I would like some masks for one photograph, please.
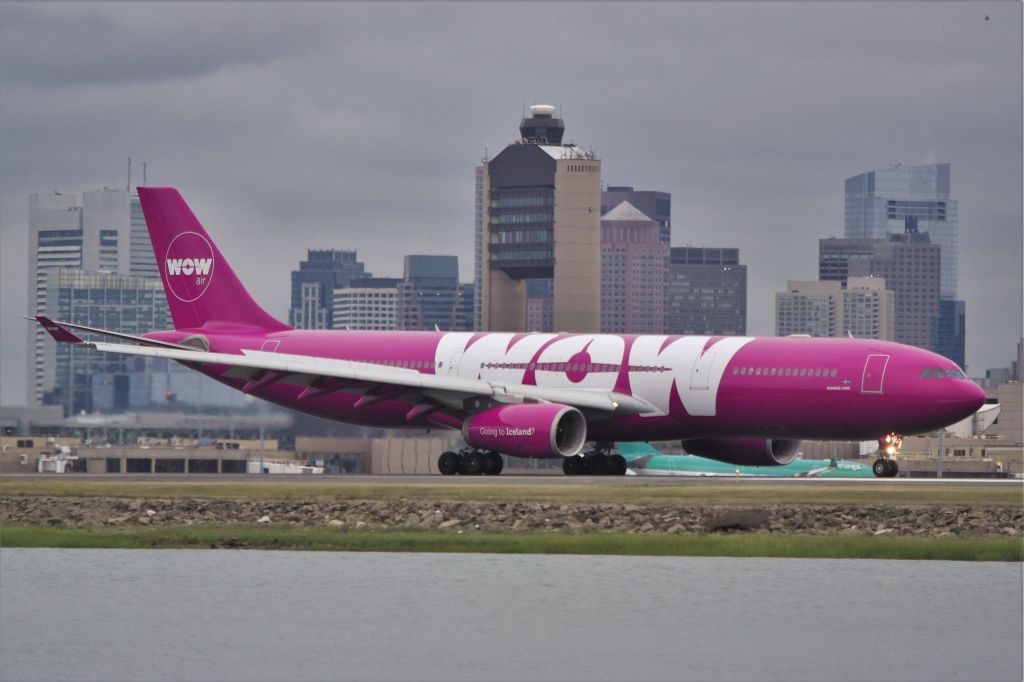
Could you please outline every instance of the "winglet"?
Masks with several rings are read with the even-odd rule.
[[[34,319],[58,342],[63,343],[82,344],[83,340],[71,332],[66,328],[54,322],[45,316],[36,316]]]

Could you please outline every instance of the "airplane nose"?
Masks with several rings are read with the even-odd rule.
[[[972,414],[980,409],[985,403],[987,397],[982,388],[973,381],[965,381],[961,383],[961,390],[964,395],[965,408],[969,407]]]

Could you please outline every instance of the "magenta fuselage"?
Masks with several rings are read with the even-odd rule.
[[[892,433],[907,435],[932,431],[969,416],[984,404],[985,394],[948,359],[928,351],[891,342],[849,339],[520,333],[320,331],[299,330],[253,331],[207,327],[150,333],[150,338],[176,342],[198,333],[206,338],[212,352],[237,354],[247,350],[365,362],[434,374],[470,378],[504,384],[602,391],[635,398],[649,406],[643,413],[618,416],[587,412],[587,440],[616,441],[685,439],[705,436],[868,440]],[[311,394],[305,387],[271,380],[263,386],[249,386],[251,394],[296,411],[353,424],[402,429],[462,428],[463,420],[436,412],[418,410],[419,394],[399,386],[384,387],[368,402],[361,393],[333,389]],[[201,365],[194,368],[234,388],[243,389],[250,379],[231,377],[227,366]]]

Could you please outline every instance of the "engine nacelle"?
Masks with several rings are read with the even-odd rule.
[[[513,456],[546,458],[569,457],[579,453],[586,441],[587,426],[585,418],[578,409],[566,405],[551,403],[531,403],[498,406],[472,415],[465,420],[462,431],[466,443],[473,447],[495,451]]]
[[[682,441],[682,447],[686,453],[736,465],[747,466],[776,466],[788,464],[795,459],[800,441],[792,440],[753,438],[696,438]]]

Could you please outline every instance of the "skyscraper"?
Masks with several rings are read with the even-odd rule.
[[[431,331],[437,328],[443,331],[468,331],[472,329],[474,296],[472,284],[460,284],[458,280],[458,260],[456,256],[442,255],[409,255],[405,257],[403,277],[398,286],[397,312],[398,328],[404,330],[424,330]]]
[[[353,278],[363,278],[371,276],[365,269],[364,264],[357,260],[357,251],[333,250],[317,250],[309,249],[307,253],[307,260],[300,261],[298,270],[291,272],[291,306],[289,312],[289,324],[298,329],[329,329],[333,327],[333,291],[337,288],[347,287]]]
[[[524,331],[527,327],[527,280],[552,278],[553,325],[558,331],[593,332],[600,330],[600,160],[575,145],[562,143],[564,125],[550,105],[534,105],[520,124],[521,139],[506,147],[483,167],[483,213],[482,326],[489,331]]]
[[[668,274],[666,330],[668,334],[746,335],[747,266],[739,263],[739,250],[734,248],[672,247],[670,251]]]
[[[885,278],[886,286],[895,293],[895,317],[894,341],[935,351],[934,343],[939,310],[940,264],[940,245],[930,243],[928,234],[922,233],[890,234],[888,240],[877,240],[873,246],[873,253],[870,258],[851,260],[848,265],[849,277],[864,277],[871,276]]]
[[[48,272],[61,268],[152,277],[156,275],[156,264],[137,198],[124,189],[105,189],[81,193],[34,193],[29,195],[29,239],[28,244],[29,292],[27,313],[31,316],[46,314],[50,298]],[[55,386],[55,349],[42,328],[31,324],[28,329],[27,402],[31,405],[40,404],[45,394]],[[64,321],[88,324],[72,316]],[[102,326],[123,332],[108,324]]]
[[[624,200],[605,214],[601,219],[602,241],[601,285],[601,332],[609,333],[661,334],[665,329],[666,274],[669,251],[668,244],[660,240],[660,225],[652,219]]]
[[[940,295],[944,298],[955,299],[957,294],[958,248],[958,201],[950,198],[950,163],[905,166],[901,165],[869,172],[849,178],[845,182],[845,238],[850,239],[884,239],[891,233],[904,234],[909,218],[919,232],[928,232],[931,242],[941,247],[941,274]]]
[[[666,244],[671,244],[671,194],[659,191],[637,190],[629,186],[610,186],[601,192],[601,212],[603,216],[626,200],[637,209],[657,222],[659,226],[659,240]]]

